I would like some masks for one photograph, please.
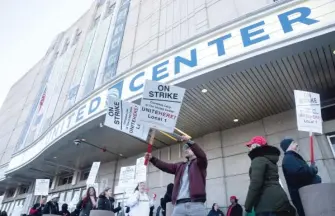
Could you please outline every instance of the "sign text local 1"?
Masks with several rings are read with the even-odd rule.
[[[317,133],[321,133],[322,135],[322,119],[321,112],[320,95],[316,93],[309,92],[297,90],[294,91],[296,107],[297,122],[298,130],[300,131],[304,131],[312,133],[312,132]]]
[[[173,133],[177,120],[183,99],[185,93],[185,89],[178,87],[169,85],[154,81],[147,80],[145,84],[143,95],[141,102],[141,110],[139,118],[139,123],[146,125],[152,128],[162,130],[168,132]]]
[[[108,98],[108,108],[107,113],[104,124],[109,127],[123,132],[135,137],[139,138],[146,141],[150,128],[144,125],[138,124],[138,117],[140,110],[140,106],[136,104],[120,100],[114,97],[110,96]]]

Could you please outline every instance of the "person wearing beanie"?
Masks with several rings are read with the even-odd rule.
[[[249,186],[245,203],[245,210],[248,214],[254,208],[256,216],[295,216],[295,211],[293,211],[287,195],[281,186],[279,180],[279,173],[277,164],[279,160],[280,152],[278,148],[268,145],[266,139],[261,136],[255,136],[246,145],[249,149],[249,156],[251,160],[251,166],[249,170],[250,184]]]
[[[321,183],[321,178],[317,175],[318,171],[317,167],[313,163],[310,167],[307,163],[298,152],[299,150],[299,144],[292,139],[283,139],[280,144],[281,149],[283,150],[285,154],[282,163],[283,172],[285,177],[288,188],[292,201],[298,212],[299,216],[305,216],[299,193],[300,188],[308,185],[313,184]]]
[[[229,207],[227,211],[227,215],[225,216],[242,216],[243,214],[243,210],[240,204],[238,204],[238,200],[236,196],[231,196],[230,199],[231,205]]]

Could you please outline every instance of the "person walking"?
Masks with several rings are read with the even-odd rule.
[[[88,216],[90,215],[90,211],[97,208],[97,199],[96,192],[94,187],[89,187],[86,192],[86,194],[84,198],[80,200],[78,204],[77,205],[77,209],[80,209],[80,216]]]
[[[206,155],[204,151],[194,142],[187,136],[182,136],[179,141],[185,142],[183,148],[186,162],[172,163],[167,163],[162,161],[148,153],[145,154],[145,158],[149,160],[152,164],[162,171],[175,175],[173,191],[172,192],[172,203],[175,205],[172,216],[186,216],[190,215],[195,216],[206,216],[206,209],[204,204],[206,200],[206,180],[207,172],[206,172],[208,163]]]
[[[150,207],[154,206],[153,205],[153,201],[151,200],[150,199],[146,192],[146,187],[145,182],[140,182],[135,189],[134,193],[131,195],[127,201],[126,206],[130,207],[129,216],[148,216],[150,212]]]
[[[224,214],[219,208],[218,204],[216,203],[215,202],[212,206],[212,208],[208,214],[207,216],[224,216]]]
[[[251,212],[254,207],[257,216],[286,216],[295,215],[295,212],[291,212],[291,206],[288,198],[285,192],[279,182],[278,163],[280,152],[278,148],[268,145],[266,139],[261,136],[255,136],[246,145],[249,149],[249,156],[251,160],[251,165],[249,171],[250,183],[245,203],[245,208],[246,212]]]
[[[299,216],[305,216],[304,210],[302,204],[299,192],[299,189],[303,187],[308,185],[320,183],[322,182],[321,178],[317,175],[318,169],[314,164],[308,165],[307,163],[299,153],[299,144],[292,139],[285,139],[281,141],[280,146],[285,154],[282,163],[283,172],[287,183],[288,188],[292,201],[298,212]]]
[[[43,209],[43,214],[54,214],[59,215],[59,207],[58,203],[59,197],[58,195],[54,195],[49,202],[47,202]]]
[[[115,213],[118,213],[121,209],[120,203],[115,209],[114,204],[115,200],[114,199],[112,196],[113,191],[112,190],[112,189],[108,187],[100,194],[98,201],[98,210],[104,210],[111,211]]]
[[[231,196],[230,199],[231,205],[229,207],[227,212],[227,216],[242,216],[243,214],[243,209],[239,203],[238,204],[238,200],[236,196]]]

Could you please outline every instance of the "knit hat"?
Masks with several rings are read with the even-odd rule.
[[[289,138],[282,140],[280,144],[281,149],[282,149],[285,153],[290,145],[291,145],[294,140],[290,138]]]

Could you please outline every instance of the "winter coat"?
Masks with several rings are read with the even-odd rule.
[[[90,215],[90,211],[97,208],[95,206],[94,207],[89,196],[87,199],[86,196],[84,199],[80,200],[76,207],[81,210],[79,215],[82,216],[88,216]]]
[[[98,210],[104,210],[111,211],[115,213],[119,212],[121,209],[121,207],[120,206],[115,208],[114,205],[114,200],[115,202],[114,198],[108,198],[104,195],[100,195],[98,201]]]
[[[34,206],[30,209],[29,214],[29,215],[36,216],[42,216],[42,211],[45,205],[43,204],[38,203],[34,204]]]
[[[187,143],[197,158],[191,161],[190,160],[189,169],[190,197],[192,201],[196,201],[205,202],[206,200],[206,181],[207,171],[206,171],[208,163],[206,155],[204,151],[197,144],[190,141]],[[175,175],[174,184],[172,195],[172,203],[176,204],[177,199],[181,184],[181,180],[183,173],[185,169],[188,164],[187,162],[171,163],[167,163],[160,160],[152,156],[151,163],[159,169],[167,173]]]
[[[59,215],[59,206],[57,202],[53,202],[49,201],[50,202],[47,202],[43,209],[43,214],[54,214]]]
[[[243,209],[240,204],[237,203],[237,204],[233,206],[234,205],[230,205],[228,209],[227,214],[226,216],[243,216]]]
[[[153,202],[151,201],[146,193],[140,193],[139,191],[135,191],[133,195],[131,195],[127,201],[126,206],[130,207],[130,210],[129,215],[132,216],[148,216],[150,212],[150,207],[153,206]]]
[[[62,207],[62,212],[61,210],[60,215],[65,216],[70,216],[70,212],[68,210],[68,205],[67,204],[63,204]]]
[[[160,205],[162,209],[162,215],[165,216],[166,214],[166,204],[172,201],[172,193],[174,185],[171,183],[167,186],[167,190],[164,196],[164,198],[161,198],[160,203]]]
[[[305,216],[299,193],[300,188],[308,185],[317,183],[321,183],[321,178],[317,174],[317,169],[310,167],[304,159],[297,153],[293,151],[286,152],[282,163],[283,171],[287,184],[288,188],[292,201],[298,212],[299,216]]]
[[[216,211],[213,209],[212,208],[208,214],[208,216],[224,216],[224,213],[219,209]]]
[[[279,182],[279,178],[277,162],[279,161],[280,151],[276,147],[272,146],[261,146],[263,147],[258,147],[249,152],[249,156],[251,159],[251,166],[249,170],[250,183],[245,203],[245,208],[247,212],[251,212],[251,211],[254,206],[256,213],[273,212],[283,212],[290,211],[291,207],[287,196],[285,192],[281,186]]]

